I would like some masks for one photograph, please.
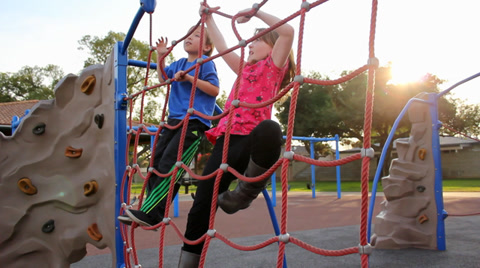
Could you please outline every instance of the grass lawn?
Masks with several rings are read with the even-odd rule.
[[[453,179],[449,180],[443,180],[443,192],[480,192],[480,179]],[[337,192],[337,187],[336,182],[325,182],[316,182],[315,186],[317,192]],[[361,190],[361,186],[360,182],[341,182],[341,192],[358,192]],[[298,191],[311,192],[311,189],[307,189],[307,182],[289,182],[290,191]],[[142,184],[137,183],[132,185],[132,190],[130,191],[134,194],[139,194],[142,188]],[[281,191],[281,183],[277,181],[276,187],[277,191]],[[195,192],[196,188],[194,185],[189,187],[189,192]],[[229,188],[233,190],[236,186],[236,182],[233,182]],[[381,184],[379,184],[377,188],[377,192],[383,191]],[[179,193],[184,193],[184,187],[182,186]],[[372,181],[369,184],[369,192],[372,188]],[[266,189],[271,190],[270,186]]]

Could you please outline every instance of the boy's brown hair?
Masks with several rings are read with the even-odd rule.
[[[215,47],[210,37],[209,36],[207,27],[204,27],[204,41],[205,45],[209,45],[211,49],[207,51],[204,51],[203,54],[204,55],[208,57],[210,57],[212,54]],[[192,26],[189,30],[189,33],[191,33],[201,26],[197,25],[194,25],[196,26]],[[203,44],[202,45],[203,47]]]

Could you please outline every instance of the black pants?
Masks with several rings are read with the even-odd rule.
[[[182,127],[175,129],[164,128],[156,144],[153,165],[160,173],[165,174],[169,172],[177,161],[178,150],[182,131]],[[168,191],[168,187],[160,191],[154,191],[162,182],[165,184],[170,183],[170,177],[164,178],[158,176],[153,173],[149,179],[147,185],[147,198],[142,206],[141,210],[145,212],[149,211],[149,215],[159,220],[163,218],[166,205],[167,204],[166,199]],[[209,128],[198,120],[194,119],[188,122],[188,128],[186,132],[186,136],[184,141],[183,152],[190,150],[197,150],[193,147],[198,145],[199,141],[204,137],[204,132]],[[169,119],[168,124],[174,126],[181,122],[181,120],[173,119]],[[171,202],[177,193],[180,187],[179,183],[175,185],[174,191]],[[179,176],[183,175],[183,170],[181,170]],[[185,158],[181,160],[185,162]],[[153,204],[156,204],[153,209]]]
[[[228,153],[228,165],[243,174],[248,165],[250,158],[258,165],[265,168],[269,168],[279,159],[282,142],[282,135],[280,126],[276,122],[269,120],[264,120],[247,136],[231,135]],[[199,181],[193,204],[188,216],[188,220],[185,233],[185,237],[190,240],[196,240],[208,231],[209,221],[215,176],[211,179]],[[217,140],[212,153],[203,171],[203,175],[211,174],[220,167],[224,142],[224,135]],[[219,190],[219,194],[227,190],[231,182],[237,178],[232,173],[224,173],[221,179]],[[201,254],[204,243],[196,245],[191,245],[184,243],[183,250],[197,254]]]

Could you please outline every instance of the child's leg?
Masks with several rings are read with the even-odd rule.
[[[187,228],[186,226],[185,237],[190,240],[196,240],[206,233],[208,229],[212,202],[215,177],[210,179],[199,181],[196,192],[195,199],[188,215]],[[228,164],[238,170],[244,170],[248,161],[249,156],[248,143],[248,138],[245,136],[231,136],[228,159]],[[217,170],[222,162],[222,153],[224,140],[222,136],[217,141],[210,157],[208,160],[202,175],[207,175]],[[230,173],[224,173],[219,186],[219,193],[226,191],[232,181],[237,178]],[[201,254],[204,243],[196,245],[190,245],[185,242],[182,250],[196,254]]]
[[[278,159],[280,155],[282,142],[282,135],[280,126],[275,122],[271,120],[265,120],[260,123],[251,133],[249,136],[251,148],[251,157],[248,166],[245,171],[245,176],[250,177],[256,177],[267,171]],[[242,209],[249,207],[251,203],[265,187],[269,179],[270,178],[265,178],[264,180],[252,183],[248,183],[241,180],[238,181],[238,185],[234,191],[227,191],[218,196],[218,204],[227,214],[232,214]]]
[[[134,221],[144,225],[153,225],[159,222],[163,219],[166,206],[168,193],[172,176],[165,178],[155,176],[155,180],[150,185],[150,190],[146,199],[142,205],[140,211],[129,210],[127,213]],[[193,120],[189,123],[183,147],[182,161],[188,166],[191,162],[196,153],[200,142],[207,127],[197,120]],[[178,129],[171,138],[166,146],[161,158],[158,161],[157,170],[162,173],[168,173],[174,169],[177,158],[179,145],[181,137],[181,129]],[[184,175],[185,170],[179,169],[174,179],[177,181]],[[171,202],[178,192],[180,185],[175,182]]]

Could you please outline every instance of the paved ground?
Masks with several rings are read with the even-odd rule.
[[[358,194],[343,193],[341,199],[337,199],[336,194],[330,193],[317,193],[314,199],[310,193],[289,193],[288,222],[288,231],[290,235],[318,248],[335,250],[359,245],[359,211],[360,198]],[[447,251],[441,251],[414,249],[392,250],[375,250],[369,259],[370,267],[480,267],[480,257],[478,249],[480,245],[480,216],[455,217],[451,216],[446,219],[446,231]],[[257,198],[249,209],[232,215],[228,215],[219,210],[216,221],[216,230],[234,242],[243,245],[255,245],[272,237],[274,233],[263,198]],[[278,247],[274,244],[257,251],[239,251],[231,248],[215,238],[210,245],[205,267],[276,267]],[[288,267],[360,267],[360,258],[358,253],[341,257],[327,257],[315,254],[290,243],[286,249]],[[137,229],[135,233],[136,248],[139,256],[139,261],[143,268],[158,267],[158,244],[160,232],[156,232]],[[480,212],[480,193],[444,193],[445,208],[450,215],[476,213]],[[109,249],[99,250],[89,245],[87,257],[71,266],[75,268],[86,267],[112,267],[112,258]],[[164,267],[177,267],[178,258],[182,242],[172,228],[167,228],[164,255]],[[192,202],[190,196],[182,196],[179,208],[180,216],[172,219],[183,233],[187,214]],[[376,201],[376,215],[383,197],[379,196]],[[280,214],[280,203],[275,208],[278,218]],[[280,196],[276,201],[280,202]]]

